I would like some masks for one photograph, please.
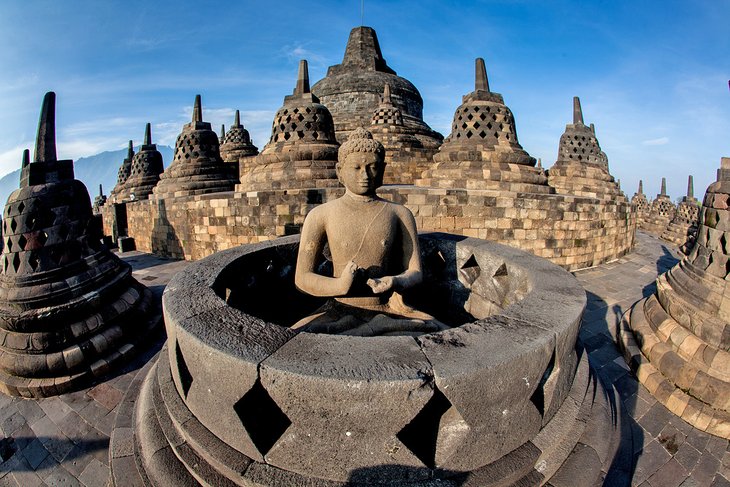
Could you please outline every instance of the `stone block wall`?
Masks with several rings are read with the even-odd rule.
[[[526,250],[570,270],[592,266],[620,257],[629,251],[633,244],[636,221],[627,202],[600,202],[596,199],[559,195],[542,195],[471,190],[458,190],[395,186],[385,186],[379,191],[383,197],[405,205],[414,213],[420,231],[440,231],[487,239]],[[127,204],[128,232],[134,239],[138,250],[176,258],[196,260],[221,250],[248,243],[253,243],[299,232],[306,215],[313,207],[343,195],[343,188],[246,192],[230,192],[157,200],[145,200]],[[103,206],[105,234],[110,234],[112,207]]]

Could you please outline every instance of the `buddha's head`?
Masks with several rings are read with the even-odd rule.
[[[382,185],[385,166],[385,149],[379,141],[373,139],[372,134],[363,128],[358,128],[350,134],[348,139],[339,149],[336,170],[338,178],[348,191],[357,195],[374,195],[377,188]]]

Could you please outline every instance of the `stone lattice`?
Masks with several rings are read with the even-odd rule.
[[[722,158],[717,181],[708,187],[701,209],[696,243],[690,254],[669,271],[657,278],[657,292],[636,304],[622,325],[622,341],[626,358],[636,371],[639,379],[655,397],[673,412],[697,428],[724,438],[730,438],[730,311],[730,289],[726,286],[730,274],[730,158]]]
[[[191,123],[185,125],[177,139],[173,161],[170,165],[162,174],[159,182],[154,189],[154,194],[159,198],[185,196],[233,190],[237,179],[231,172],[231,168],[224,163],[220,156],[218,135],[211,128],[210,123],[202,122],[202,106],[200,96],[197,94]]]
[[[339,184],[335,171],[337,152],[339,146],[334,133],[334,126],[330,112],[310,91],[307,61],[300,61],[298,79],[293,94],[285,97],[284,104],[276,113],[269,142],[257,157],[241,159],[240,170],[240,191],[335,187]]]
[[[102,185],[100,183],[99,188],[99,194],[95,197],[92,209],[93,214],[96,215],[101,214],[101,207],[107,202],[107,197],[103,193]]]
[[[5,247],[2,253],[0,273],[0,390],[8,394],[29,397],[41,397],[59,394],[84,386],[93,378],[105,375],[111,367],[127,359],[156,323],[147,317],[151,303],[151,293],[131,277],[131,267],[112,254],[100,243],[101,233],[92,212],[89,195],[84,184],[75,179],[72,160],[57,160],[55,145],[55,93],[46,94],[41,114],[34,162],[22,167],[20,188],[11,194],[3,212],[2,234]]]
[[[393,105],[400,110],[404,129],[418,140],[419,144],[412,147],[412,139],[402,140],[397,149],[416,148],[421,147],[435,151],[444,139],[440,134],[432,130],[423,120],[423,100],[415,86],[409,81],[399,76],[387,64],[383,57],[375,31],[371,27],[362,27],[352,28],[342,63],[329,67],[326,77],[314,84],[312,91],[331,112],[334,120],[337,139],[341,142],[345,141],[349,132],[359,127],[367,127],[370,123],[374,112],[379,109],[382,94],[387,83],[391,92]],[[386,163],[392,162],[386,152]]]
[[[693,246],[696,239],[698,224],[700,205],[699,201],[693,196],[693,177],[690,175],[688,179],[688,187],[687,194],[678,205],[674,218],[670,222],[661,236],[662,239],[669,241],[678,245],[683,252],[687,253]]]
[[[131,174],[131,169],[134,156],[133,142],[131,139],[128,143],[128,149],[127,154],[118,171],[118,176],[116,185],[112,190],[109,197],[113,203],[118,203],[128,199],[124,191],[126,182]]]
[[[423,173],[422,178],[416,180],[416,185],[441,188],[487,189],[518,192],[541,193],[553,193],[553,189],[547,185],[547,178],[542,170],[535,167],[537,161],[523,150],[518,141],[512,112],[504,103],[502,95],[490,91],[484,62],[480,57],[476,62],[476,74],[475,91],[463,97],[462,105],[455,112],[451,132],[434,158],[435,165]]]
[[[649,213],[651,206],[650,202],[647,200],[646,196],[643,192],[643,183],[641,179],[639,182],[638,192],[633,195],[631,202],[637,217],[637,225],[641,225],[641,224],[647,217]]]
[[[641,228],[657,236],[661,236],[666,228],[675,216],[676,211],[676,207],[666,193],[666,179],[662,178],[661,192],[657,196],[651,203],[650,209],[641,223]]]
[[[250,157],[259,154],[258,148],[252,142],[249,133],[240,122],[240,113],[237,109],[235,113],[234,123],[227,132],[221,131],[221,140],[220,151],[223,161],[234,166],[234,173],[238,178],[239,172],[239,160],[243,157]]]
[[[404,125],[402,111],[393,103],[390,86],[386,83],[380,104],[373,114],[369,130],[375,139],[381,142],[386,150],[386,159],[389,168],[385,175],[384,184],[412,184],[414,180],[420,177],[423,171],[431,166],[434,148],[423,145],[415,132]]]
[[[148,122],[145,131],[144,144],[134,156],[129,177],[125,183],[122,192],[126,201],[147,199],[160,179],[160,175],[164,170],[163,159],[161,154],[157,149],[156,144],[152,144],[151,139],[151,128]]]
[[[609,173],[607,157],[600,147],[596,136],[593,124],[589,127],[584,124],[582,111],[579,98],[574,96],[574,106],[573,123],[566,125],[566,130],[560,139],[557,162],[548,170],[548,182],[558,193],[612,200],[624,198],[617,183]]]

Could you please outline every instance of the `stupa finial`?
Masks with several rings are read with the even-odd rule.
[[[197,93],[195,100],[192,117],[192,123],[198,122],[202,122],[202,110],[201,95]]]
[[[687,198],[694,198],[693,191],[693,176],[689,174],[688,181],[687,194]]]
[[[390,85],[387,82],[384,87],[382,98],[382,102],[388,105],[392,105],[392,101]]]
[[[103,191],[102,184],[99,184],[99,195],[100,197],[103,196]]]
[[[34,157],[34,162],[52,162],[57,160],[55,134],[55,92],[50,91],[44,97],[39,122]]]
[[[489,86],[485,63],[483,58],[476,58],[475,67],[475,91],[483,91],[490,92]]]
[[[293,94],[298,95],[310,93],[310,88],[308,68],[308,62],[305,60],[300,60],[298,74],[297,83]]]
[[[221,141],[224,139],[225,135],[225,124],[222,124],[221,126],[220,137],[219,137]]]
[[[591,131],[595,136],[595,127],[594,123],[591,123],[590,126]]]
[[[579,97],[574,96],[573,101],[573,124],[584,124],[584,122],[581,105]]]
[[[131,161],[134,155],[133,142],[132,140],[129,140],[128,145],[127,159]]]
[[[538,158],[537,164],[537,168],[539,169],[543,169],[542,168],[541,158]]]
[[[147,122],[145,129],[144,141],[143,145],[147,145],[145,146],[151,145],[151,124]]]
[[[639,181],[638,194],[643,194],[643,181],[641,180]]]
[[[235,112],[234,122],[234,126],[240,126],[240,111],[237,109]]]
[[[22,159],[22,163],[21,167],[24,168],[30,164],[30,153],[29,149],[24,149]]]
[[[662,177],[661,188],[661,195],[666,196],[666,178],[664,177]]]

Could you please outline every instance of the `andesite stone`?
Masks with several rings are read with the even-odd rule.
[[[125,196],[125,200],[131,201],[148,199],[154,188],[160,180],[160,176],[164,170],[163,157],[151,140],[151,124],[147,123],[145,129],[144,143],[139,149],[139,151],[134,155],[129,177],[125,183],[123,190]]]
[[[0,272],[0,390],[8,394],[26,397],[44,397],[64,393],[87,385],[92,379],[104,376],[111,368],[127,360],[157,323],[151,316],[151,292],[132,278],[130,266],[119,259],[100,243],[101,233],[93,216],[89,194],[84,184],[75,179],[72,160],[57,160],[55,146],[55,94],[49,91],[44,98],[39,125],[34,161],[22,166],[20,188],[10,195],[3,213],[2,232],[4,243]]]

